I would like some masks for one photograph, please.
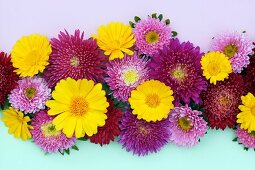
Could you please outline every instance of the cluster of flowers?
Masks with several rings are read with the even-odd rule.
[[[213,38],[211,50],[207,53],[201,52],[200,48],[189,42],[180,42],[170,25],[170,19],[164,20],[162,15],[153,14],[144,19],[135,16],[135,22],[130,22],[130,26],[119,22],[113,22],[99,27],[96,34],[87,39],[84,38],[84,33],[77,29],[72,35],[65,31],[49,41],[46,36],[35,34],[23,37],[16,42],[9,56],[5,52],[0,52],[0,103],[3,109],[2,121],[9,129],[9,133],[23,140],[32,139],[42,150],[48,153],[56,152],[69,153],[69,148],[78,149],[75,143],[79,139],[102,145],[108,144],[115,139],[127,150],[139,155],[145,155],[158,151],[169,142],[179,146],[190,147],[196,145],[204,135],[209,127],[223,130],[227,127],[235,129],[238,142],[243,144],[247,148],[255,148],[255,59],[252,42],[246,37],[245,33],[232,32],[220,34]]]

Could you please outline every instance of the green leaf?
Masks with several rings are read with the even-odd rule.
[[[135,24],[131,21],[129,21],[130,26],[133,28],[135,27]]]
[[[170,19],[166,19],[165,21],[166,25],[169,25],[170,23]]]
[[[69,155],[70,155],[70,149],[68,148],[69,149],[66,149],[63,151]]]
[[[59,151],[60,154],[63,155],[64,155],[64,152]]]
[[[82,141],[87,141],[87,138],[83,137],[81,138],[76,139]]]
[[[238,138],[237,137],[232,140],[232,141],[236,142]]]
[[[161,13],[158,17],[159,20],[161,21],[163,19],[163,15]]]
[[[154,13],[150,16],[153,16],[151,17],[157,19],[157,13]]]
[[[244,147],[244,150],[248,151],[249,148],[248,147]]]
[[[134,17],[135,22],[139,22],[141,19],[137,16]]]
[[[178,33],[176,31],[172,31],[172,36],[175,37],[176,37]]]
[[[75,144],[73,147],[72,145],[72,149],[79,151],[79,149]]]

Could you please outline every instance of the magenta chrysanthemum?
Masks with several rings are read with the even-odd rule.
[[[139,51],[145,54],[152,56],[158,52],[158,50],[162,49],[165,44],[169,43],[171,36],[171,28],[165,24],[166,23],[160,21],[157,19],[149,17],[150,18],[140,20],[136,25],[134,29],[133,30],[135,37],[136,41],[135,44]]]
[[[142,59],[138,58],[135,54],[135,56],[126,56],[122,59],[117,59],[110,61],[108,66],[107,67],[107,73],[109,77],[106,78],[106,81],[110,87],[110,88],[113,92],[113,96],[119,100],[126,101],[127,101],[130,96],[131,91],[133,90],[140,84],[144,81],[148,79],[148,70],[146,67],[147,62]]]
[[[180,107],[176,107],[172,109],[169,115],[170,126],[171,134],[170,141],[178,146],[182,146],[189,147],[196,145],[199,141],[200,138],[203,137],[207,130],[207,124],[205,120],[201,117],[202,113],[202,112],[194,110],[187,106],[184,106]]]
[[[250,133],[247,132],[249,131],[240,128],[240,126],[238,126],[236,131],[236,135],[239,143],[243,144],[245,147],[255,149],[255,132],[253,131]]]
[[[161,120],[163,121],[151,122],[147,122],[144,120],[138,120],[135,115],[134,115],[129,111],[127,111],[123,117],[122,122],[120,126],[121,130],[121,133],[119,137],[119,143],[122,144],[123,148],[126,148],[127,151],[133,151],[133,154],[137,154],[138,156],[142,155],[143,156],[148,154],[151,153],[159,151],[164,145],[168,143],[169,137],[170,137],[169,122],[167,119]]]
[[[53,87],[59,81],[68,77],[70,77],[77,80],[78,79],[86,78],[97,82],[102,81],[105,73],[104,70],[106,62],[106,57],[100,55],[100,51],[99,51],[95,40],[92,39],[88,40],[84,40],[84,31],[80,35],[80,30],[76,30],[74,35],[69,35],[68,31],[62,32],[58,35],[58,39],[56,38],[51,39],[52,50],[53,50],[49,60],[49,64],[46,68],[44,75],[45,78],[49,84],[50,87]]]
[[[150,76],[155,79],[159,80],[172,88],[174,92],[175,105],[179,105],[180,100],[184,101],[186,104],[190,103],[190,98],[197,103],[201,102],[199,95],[201,91],[205,90],[207,86],[207,82],[202,76],[201,66],[200,61],[203,54],[200,51],[200,47],[194,47],[192,43],[186,42],[180,43],[178,39],[172,39],[168,45],[164,47],[164,49],[159,51],[159,53],[152,58],[151,62],[149,62],[147,66],[151,68],[150,72]]]
[[[233,72],[238,73],[240,73],[243,69],[245,66],[246,68],[249,63],[249,57],[248,55],[253,53],[252,48],[253,50],[253,46],[252,41],[251,41],[243,34],[242,34],[235,32],[227,32],[229,33],[224,33],[217,36],[213,39],[212,48],[215,51],[219,51],[224,53],[230,60],[232,66]]]
[[[36,113],[34,119],[33,117],[31,125],[32,123],[33,128],[31,131],[32,137],[35,143],[44,151],[49,153],[58,152],[56,151],[64,152],[62,151],[71,147],[75,144],[76,139],[74,137],[72,138],[67,138],[61,131],[57,131],[55,127],[52,123],[53,117],[49,116],[46,111],[41,111],[37,113]]]
[[[18,86],[14,89],[12,90],[10,95],[9,96],[9,101],[14,108],[24,112],[27,113],[34,113],[40,110],[45,108],[45,105],[46,101],[50,99],[51,95],[51,90],[52,89],[48,88],[47,82],[42,78],[38,77],[29,78],[29,77],[18,81]]]

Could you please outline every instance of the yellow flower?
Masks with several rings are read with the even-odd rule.
[[[112,60],[116,58],[123,58],[124,56],[123,52],[129,55],[131,55],[134,53],[130,49],[133,45],[135,41],[134,36],[132,33],[132,29],[131,27],[120,22],[112,22],[107,25],[102,25],[98,28],[97,33],[98,31],[98,35],[93,35],[93,36],[97,41],[98,46],[103,50],[105,55],[110,55],[108,59]]]
[[[33,34],[29,36],[24,36],[16,42],[11,52],[11,60],[13,64],[14,68],[18,68],[14,71],[18,74],[23,77],[31,77],[40,72],[43,72],[45,68],[48,64],[49,56],[52,51],[50,44],[46,36],[44,36],[37,34]]]
[[[237,123],[238,123],[242,124],[239,126],[243,129],[247,129],[250,134],[253,131],[255,131],[255,98],[253,94],[252,93],[248,93],[246,96],[242,96],[241,98],[242,102],[243,105],[239,105],[239,109],[242,111],[237,115]]]
[[[174,99],[173,94],[173,92],[170,87],[167,86],[159,81],[155,80],[144,81],[141,85],[139,85],[136,90],[131,91],[131,96],[129,99],[130,104],[132,109],[134,109],[132,113],[136,115],[138,119],[143,119],[149,122],[149,121],[153,121],[153,122],[167,118],[170,111],[174,106],[172,103]]]
[[[48,112],[49,115],[59,115],[53,119],[53,123],[56,127],[57,130],[62,130],[65,135],[70,138],[75,134],[76,138],[84,137],[86,133],[89,137],[97,133],[98,126],[103,126],[107,117],[105,113],[107,112],[107,108],[109,105],[105,96],[106,92],[102,90],[102,86],[99,82],[96,86],[92,80],[83,79],[75,80],[71,78],[67,78],[66,80],[62,80],[56,85],[55,89],[52,93],[53,100],[46,101],[46,105],[51,109]]]
[[[29,130],[33,128],[32,126],[28,125],[28,122],[30,122],[30,118],[28,116],[24,116],[24,115],[22,112],[18,111],[11,107],[10,107],[7,109],[3,110],[3,114],[2,121],[4,122],[5,126],[9,128],[8,133],[11,134],[15,134],[13,135],[17,138],[21,138],[22,140],[26,140],[31,138],[31,134]]]
[[[217,51],[218,52],[210,52],[206,54],[202,57],[201,63],[203,72],[203,76],[204,76],[209,80],[210,78],[210,83],[212,83],[215,85],[217,81],[222,81],[226,78],[228,78],[228,76],[232,71],[231,63],[230,62],[226,56],[224,54]]]

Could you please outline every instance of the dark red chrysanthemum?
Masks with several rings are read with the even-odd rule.
[[[0,52],[0,105],[3,105],[6,97],[10,92],[16,86],[18,78],[17,74],[14,72],[14,68],[10,60],[10,56],[7,56],[7,54],[3,52]]]
[[[246,73],[244,77],[245,83],[245,91],[246,93],[251,92],[253,94],[255,94],[255,55],[253,55],[250,59],[250,63],[247,67],[246,69]]]
[[[103,145],[108,144],[111,142],[109,141],[114,141],[114,137],[119,135],[120,133],[120,129],[119,124],[121,120],[123,114],[121,110],[115,106],[114,106],[113,102],[108,100],[108,101],[110,105],[106,114],[107,116],[106,122],[104,126],[103,127],[99,127],[98,130],[97,134],[96,134],[89,138],[92,143]]]
[[[242,103],[241,100],[241,96],[244,95],[244,83],[243,79],[241,75],[236,74],[232,73],[234,74],[230,74],[229,78],[226,80],[222,82],[217,82],[217,85],[210,84],[207,90],[208,91],[203,92],[202,95],[203,102],[203,106],[205,110],[205,115],[208,119],[209,124],[211,128],[221,129],[224,130],[227,126],[231,128],[233,128],[236,121],[236,116],[239,112],[238,106]]]
[[[70,35],[67,31],[59,33],[58,38],[51,39],[52,50],[52,54],[50,55],[49,64],[46,68],[44,73],[44,77],[48,82],[50,87],[53,87],[59,81],[68,77],[70,77],[77,80],[78,79],[84,78],[92,80],[98,82],[102,81],[105,73],[104,69],[106,62],[106,57],[100,55],[100,51],[98,49],[96,41],[92,39],[86,40],[84,38],[84,31],[80,35],[80,30],[76,30],[74,35]]]

